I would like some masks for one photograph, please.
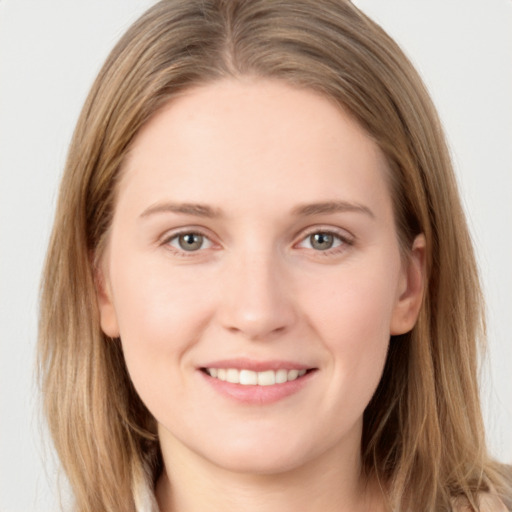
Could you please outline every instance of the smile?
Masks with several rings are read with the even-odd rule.
[[[240,358],[207,363],[198,369],[206,382],[211,388],[224,397],[244,405],[259,406],[269,405],[296,394],[306,387],[310,387],[318,371],[318,367],[307,367],[301,363],[279,360],[258,361]]]
[[[234,384],[239,384],[247,386],[272,386],[276,384],[283,384],[287,382],[293,381],[303,376],[307,373],[307,369],[282,369],[276,370],[254,371],[246,369],[228,368],[205,368],[204,370],[209,376],[222,381]]]

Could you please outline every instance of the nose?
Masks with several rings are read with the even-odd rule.
[[[252,340],[266,340],[290,330],[297,318],[296,311],[293,301],[291,283],[277,257],[268,254],[254,253],[236,256],[232,264],[226,266],[220,300],[221,304],[218,312],[222,326],[232,333],[238,334]]]

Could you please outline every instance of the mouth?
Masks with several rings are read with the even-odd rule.
[[[282,369],[274,370],[270,369],[262,371],[256,371],[248,369],[207,367],[209,368],[200,368],[204,373],[217,380],[233,384],[238,384],[244,386],[273,386],[277,384],[283,384],[294,381],[303,377],[308,373],[314,371],[314,369]]]
[[[303,388],[309,388],[320,368],[310,367],[298,362],[279,360],[256,360],[244,358],[236,358],[206,363],[204,366],[197,368],[210,388],[224,397],[235,402],[255,406],[269,405],[293,395],[299,394]]]

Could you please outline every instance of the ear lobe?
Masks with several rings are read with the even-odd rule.
[[[399,295],[396,302],[391,321],[390,330],[390,335],[396,335],[403,334],[410,331],[414,327],[422,304],[426,277],[425,264],[426,242],[424,235],[420,234],[415,239],[402,271],[402,280],[400,284]]]
[[[100,316],[100,325],[104,334],[112,338],[117,338],[120,334],[115,310],[109,281],[106,279],[104,271],[99,264],[95,269],[95,283],[97,299]]]

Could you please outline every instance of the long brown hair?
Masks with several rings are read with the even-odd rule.
[[[74,133],[64,174],[42,283],[39,352],[44,405],[54,442],[75,496],[77,511],[135,511],[144,508],[141,484],[152,486],[162,467],[154,419],[136,394],[127,372],[119,340],[107,339],[100,329],[95,288],[95,264],[106,240],[114,208],[117,178],[135,135],[156,112],[184,89],[228,77],[252,76],[281,80],[297,87],[315,89],[349,111],[379,146],[388,162],[396,223],[404,255],[419,232],[426,237],[428,284],[418,322],[410,333],[392,338],[381,383],[365,412],[361,452],[365,476],[378,478],[394,510],[449,510],[460,497],[472,510],[478,510],[478,493],[494,489],[504,501],[511,500],[512,486],[502,467],[488,459],[480,409],[477,377],[479,344],[485,339],[482,300],[475,260],[440,122],[419,76],[392,38],[346,0],[163,0],[148,11],[126,33],[109,56],[91,90]]]

